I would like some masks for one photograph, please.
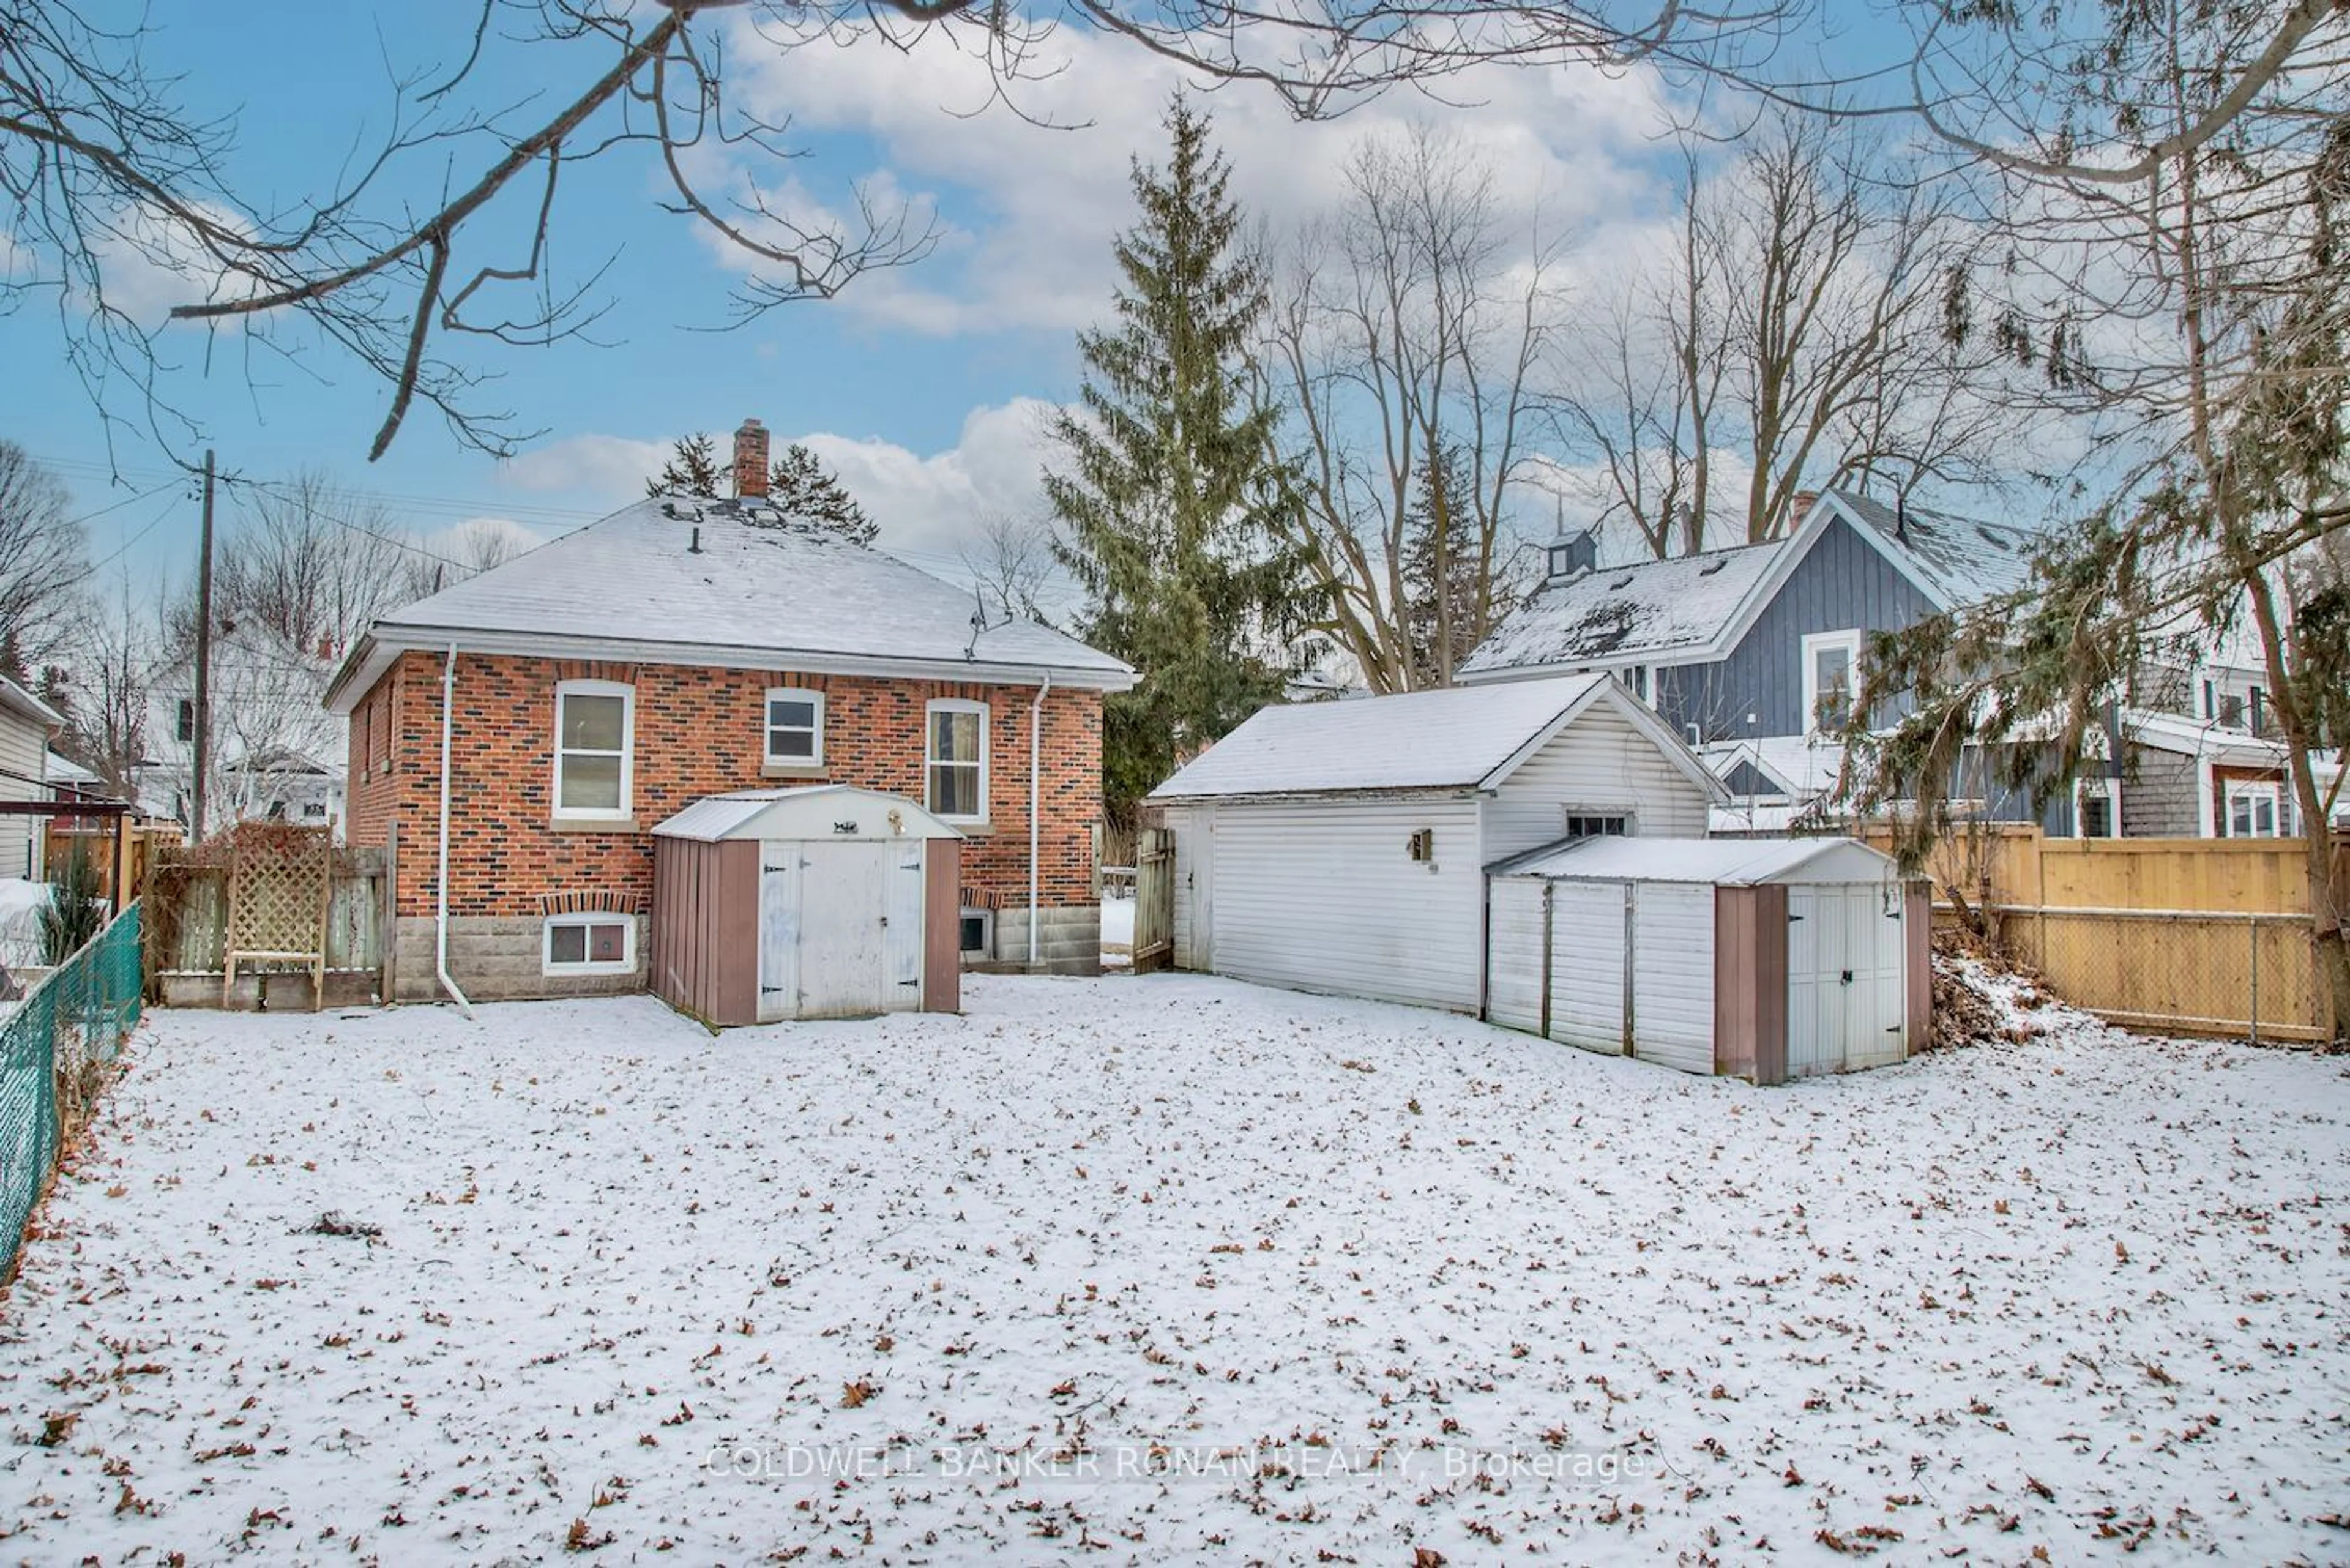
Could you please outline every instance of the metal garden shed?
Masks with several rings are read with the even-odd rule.
[[[959,1009],[960,833],[910,800],[844,784],[735,792],[701,799],[655,827],[650,969],[652,990],[669,1003],[715,1025]]]
[[[1890,858],[1850,838],[1693,839],[1597,837],[1538,849],[1489,867],[1487,1018],[1599,1053],[1624,1054],[1694,1073],[1745,1076],[1759,1084],[1898,1063],[1928,1029],[1929,915],[1923,884],[1903,881]]]

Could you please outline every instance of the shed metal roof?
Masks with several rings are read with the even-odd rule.
[[[653,827],[655,836],[708,842],[761,838],[794,839],[957,838],[960,833],[910,799],[842,784],[821,784],[785,788],[746,790],[703,797]],[[855,825],[843,832],[842,823]]]
[[[1489,874],[1565,880],[1644,881],[1743,886],[1779,882],[1871,883],[1894,879],[1898,871],[1893,859],[1855,839],[1827,836],[1734,839],[1604,836],[1580,839],[1543,847],[1489,867]]]

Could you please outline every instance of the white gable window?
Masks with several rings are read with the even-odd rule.
[[[2282,835],[2280,787],[2276,783],[2265,781],[2230,781],[2225,788],[2225,836],[2231,837],[2275,837]]]
[[[549,975],[615,974],[634,972],[635,919],[617,914],[576,914],[549,919],[544,927],[543,971]]]
[[[769,766],[814,768],[822,765],[825,701],[822,692],[798,689],[780,688],[765,692],[764,762]]]
[[[566,819],[619,821],[629,815],[632,764],[633,689],[625,683],[581,680],[560,682],[556,689],[556,738],[555,762],[555,816]]]
[[[944,699],[930,701],[926,715],[926,805],[933,813],[951,821],[977,822],[987,818],[988,711],[984,702]]]
[[[1804,727],[1806,733],[1840,728],[1846,722],[1856,689],[1861,635],[1857,628],[1804,635],[1802,641]]]

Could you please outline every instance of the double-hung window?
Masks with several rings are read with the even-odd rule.
[[[825,701],[822,692],[800,689],[782,688],[769,690],[764,696],[764,764],[772,768],[816,769],[823,764]]]
[[[1841,729],[1847,722],[1856,689],[1861,635],[1857,628],[1805,635],[1802,639],[1804,726],[1805,733]]]
[[[933,813],[951,821],[977,822],[987,819],[988,711],[984,703],[962,700],[933,700],[926,713],[926,805]]]
[[[625,683],[585,680],[559,682],[556,691],[554,816],[582,821],[619,821],[628,818],[630,810],[632,770],[633,689]]]

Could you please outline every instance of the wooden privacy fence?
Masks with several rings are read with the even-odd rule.
[[[1929,857],[1939,909],[1952,909],[1951,890],[1980,909],[2002,947],[2042,973],[2063,999],[2117,1023],[2149,1029],[2287,1041],[2331,1040],[2336,1033],[2310,921],[2306,845],[2300,839],[2049,839],[2033,826],[2004,826],[1991,830],[1962,830]]]
[[[221,1006],[227,972],[231,866],[176,860],[167,853],[154,867],[142,900],[147,908],[149,995],[173,1005]],[[327,1004],[347,1004],[390,995],[385,973],[391,944],[385,853],[377,847],[338,849],[328,895],[323,967]],[[313,1002],[306,974],[303,1004]]]
[[[1135,852],[1135,897],[1132,968],[1137,974],[1171,967],[1173,957],[1173,906],[1175,866],[1174,835],[1170,829],[1145,828],[1138,831]]]

